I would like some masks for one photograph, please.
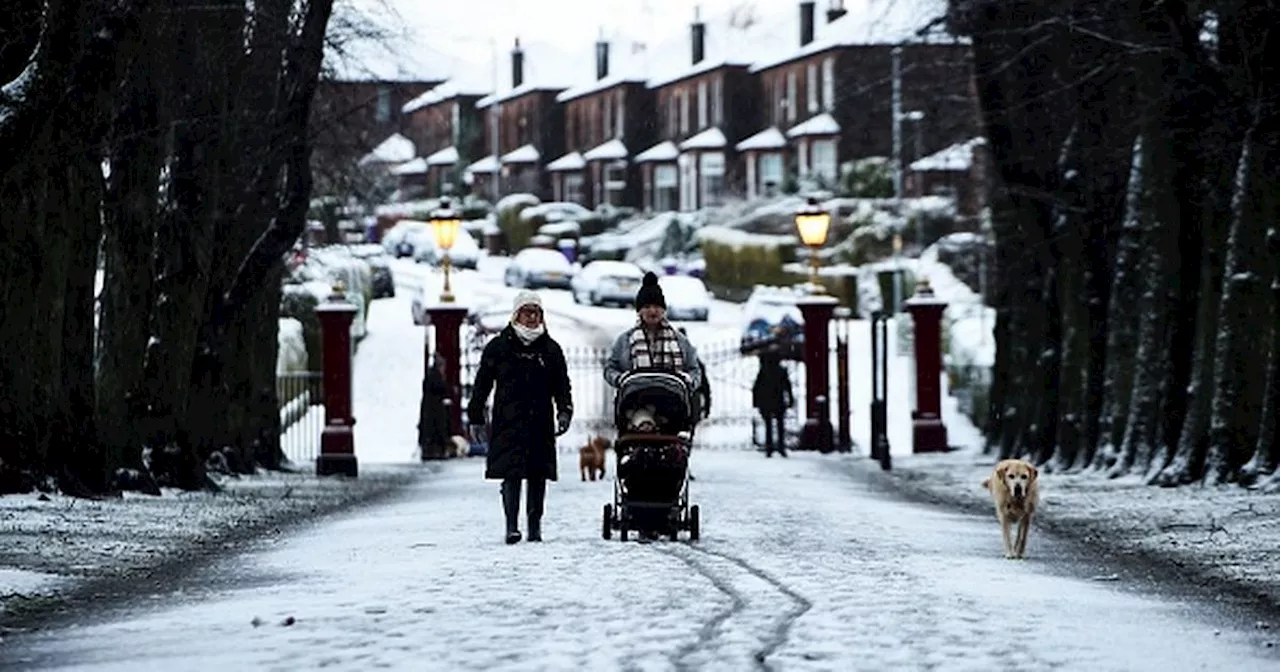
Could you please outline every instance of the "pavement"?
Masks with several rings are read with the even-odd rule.
[[[287,536],[268,539],[193,574],[167,592],[140,596],[130,603],[79,615],[66,625],[5,638],[0,667],[7,670],[294,670],[303,669],[580,670],[1117,670],[1280,670],[1280,655],[1248,614],[1184,599],[1154,583],[1116,582],[1111,566],[1074,542],[1036,531],[1024,562],[1003,559],[995,521],[972,513],[908,502],[880,491],[842,457],[801,454],[768,460],[752,452],[694,453],[698,476],[691,499],[702,507],[702,541],[619,542],[600,539],[601,507],[611,499],[611,483],[564,480],[550,487],[544,542],[504,546],[497,484],[482,480],[482,460],[453,460],[391,501],[326,520]]]

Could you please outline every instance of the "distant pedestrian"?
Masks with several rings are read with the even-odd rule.
[[[573,411],[571,386],[564,354],[559,344],[547,334],[541,300],[537,293],[525,290],[516,295],[510,324],[484,347],[467,411],[473,437],[485,423],[485,409],[491,391],[494,397],[485,478],[502,480],[501,492],[506,524],[506,543],[514,544],[522,539],[518,523],[522,479],[528,482],[526,509],[529,541],[542,541],[541,521],[543,516],[547,480],[557,481],[556,437],[568,431]]]
[[[421,460],[438,459],[444,456],[445,447],[450,438],[450,432],[448,412],[446,401],[449,397],[448,388],[444,371],[444,358],[437,352],[432,358],[423,380],[418,429],[418,442]]]
[[[780,353],[773,349],[762,352],[759,356],[759,371],[753,385],[753,405],[760,413],[765,425],[765,443],[766,457],[771,457],[775,451],[786,457],[785,426],[785,412],[795,404],[790,380],[786,369],[782,366]]]

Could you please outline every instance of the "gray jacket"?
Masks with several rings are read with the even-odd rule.
[[[641,328],[638,324],[622,332],[615,339],[603,373],[605,381],[612,387],[617,387],[622,375],[632,370],[630,343],[632,333]],[[698,390],[703,375],[697,350],[684,334],[676,330],[675,335],[681,351],[684,365],[684,371],[690,378],[691,390]]]

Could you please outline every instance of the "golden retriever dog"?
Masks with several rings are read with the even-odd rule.
[[[1005,555],[1007,559],[1024,559],[1026,545],[1031,522],[1038,504],[1038,470],[1030,463],[1020,459],[1006,459],[997,463],[991,476],[983,481],[982,486],[990,491],[995,507],[996,514],[1001,526]],[[1016,536],[1011,536],[1012,526],[1016,522],[1017,526]]]
[[[597,478],[603,479],[605,472],[605,452],[612,445],[609,440],[600,436],[593,436],[579,451],[579,464],[581,481],[591,480],[596,482]]]

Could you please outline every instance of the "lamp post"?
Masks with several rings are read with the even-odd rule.
[[[450,250],[456,241],[461,224],[460,220],[456,213],[452,210],[448,199],[442,199],[441,207],[434,212],[430,221],[436,246],[443,251],[444,284],[440,299],[441,303],[453,303],[455,298],[451,290],[451,281],[450,277],[451,265]]]
[[[810,197],[805,207],[796,213],[795,222],[797,230],[803,244],[810,248],[810,282],[812,286],[812,293],[819,294],[824,293],[824,289],[819,280],[819,274],[820,260],[817,251],[826,243],[830,225],[830,214],[819,206],[816,198]]]

